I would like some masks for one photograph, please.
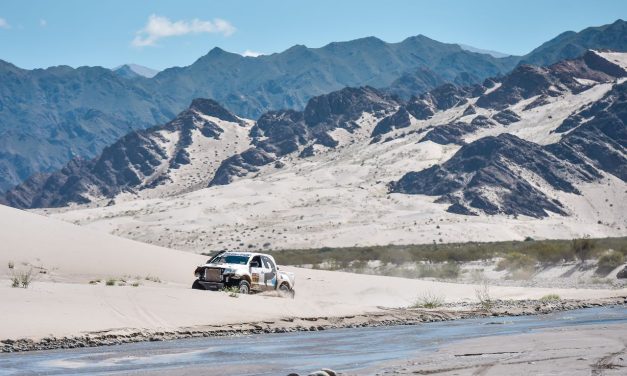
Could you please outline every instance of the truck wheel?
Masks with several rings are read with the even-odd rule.
[[[295,296],[295,293],[293,289],[291,289],[287,283],[284,283],[280,285],[279,290],[281,293],[292,298],[296,297]]]
[[[197,280],[195,280],[192,286],[192,289],[204,290],[204,288],[201,283]]]
[[[250,285],[246,280],[242,280],[239,284],[239,293],[244,294],[249,294],[250,292]]]

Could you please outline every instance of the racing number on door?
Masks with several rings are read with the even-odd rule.
[[[250,269],[251,275],[252,287],[257,290],[261,287],[262,288],[265,286],[264,281],[264,274],[263,267],[260,256],[254,256],[250,262]]]

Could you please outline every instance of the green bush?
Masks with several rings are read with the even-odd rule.
[[[609,251],[602,255],[598,260],[596,273],[602,275],[606,275],[616,268],[622,265],[625,261],[625,257],[622,253],[614,251]]]

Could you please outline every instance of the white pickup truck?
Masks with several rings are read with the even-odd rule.
[[[273,290],[277,290],[293,297],[295,280],[294,274],[280,270],[272,256],[260,253],[223,251],[215,255],[203,265],[197,267],[194,273],[197,278],[192,285],[192,289],[215,290],[220,290],[226,287],[236,287],[243,294]]]

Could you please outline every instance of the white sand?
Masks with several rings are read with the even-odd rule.
[[[173,329],[189,326],[237,323],[267,320],[278,320],[283,317],[306,317],[344,315],[376,311],[384,307],[408,306],[420,295],[428,291],[437,293],[449,301],[474,300],[474,286],[293,268],[285,268],[296,273],[296,300],[257,295],[233,298],[224,293],[190,290],[194,269],[205,257],[125,240],[38,215],[0,206],[1,271],[0,278],[0,338],[7,338],[76,335],[87,332],[123,329]],[[565,298],[607,297],[627,294],[627,290],[551,289],[509,287],[492,287],[492,295],[496,298],[537,298],[549,293],[556,293]],[[47,270],[47,274],[40,274],[28,289],[12,288],[6,275],[8,261],[14,261],[16,269],[28,268],[23,263],[40,266]],[[158,276],[163,283],[143,281],[140,287],[91,285],[87,281],[94,278],[121,277],[126,274],[133,276]]]

